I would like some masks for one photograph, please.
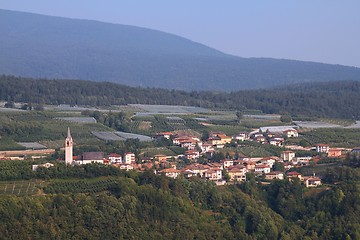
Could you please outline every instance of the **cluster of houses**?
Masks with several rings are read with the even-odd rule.
[[[164,138],[172,141],[173,144],[186,149],[185,155],[176,156],[156,155],[152,158],[140,161],[136,161],[134,153],[126,153],[122,156],[113,152],[104,158],[104,153],[98,152],[86,152],[78,156],[72,156],[72,140],[69,129],[67,138],[65,142],[65,162],[68,164],[85,164],[95,162],[99,163],[110,164],[121,169],[143,171],[146,169],[153,169],[155,173],[165,175],[172,178],[176,178],[182,176],[186,178],[199,177],[214,182],[218,185],[222,185],[228,183],[233,183],[246,181],[246,173],[253,173],[257,176],[261,176],[263,180],[284,179],[287,177],[292,179],[292,175],[285,175],[285,173],[280,171],[272,171],[273,167],[276,162],[283,164],[286,171],[299,164],[304,165],[309,163],[311,157],[296,157],[294,152],[289,150],[283,151],[280,157],[252,158],[243,157],[236,159],[224,159],[217,163],[217,162],[202,164],[197,163],[197,159],[205,155],[212,155],[216,149],[221,148],[232,141],[258,140],[259,134],[265,131],[266,138],[269,144],[276,140],[283,139],[284,134],[288,137],[297,137],[297,131],[292,128],[280,129],[279,135],[275,134],[268,129],[260,129],[256,132],[250,133],[243,132],[231,137],[219,132],[210,132],[207,141],[201,141],[197,136],[183,135],[174,135],[170,132],[163,132],[156,135],[157,140]],[[321,184],[321,180],[315,176],[304,177],[299,174],[299,180],[304,181],[305,186],[316,186]],[[177,169],[177,165],[172,161],[175,158],[187,158],[191,164],[187,165],[180,169]],[[309,178],[313,181],[308,183]]]
[[[303,176],[299,173],[295,172],[289,172],[289,169],[294,167],[293,162],[295,165],[298,158],[294,157],[289,161],[284,160],[284,157],[290,155],[294,154],[294,152],[288,151],[284,151],[281,157],[249,158],[244,157],[235,160],[231,159],[224,159],[219,163],[208,163],[204,164],[194,163],[190,164],[179,170],[174,166],[157,171],[157,173],[163,174],[169,177],[175,178],[181,176],[188,178],[196,176],[210,181],[214,181],[217,185],[223,185],[227,183],[233,183],[246,181],[246,173],[253,173],[257,176],[261,176],[263,180],[267,181],[276,179],[281,180],[287,178],[290,180],[294,180],[294,173],[298,178],[301,181],[308,187],[312,187],[321,185],[321,179],[314,176]],[[276,162],[279,163],[283,163],[285,167],[284,171],[273,171],[273,167]],[[289,163],[291,164],[284,164]]]
[[[180,146],[186,150],[185,154],[176,156],[156,155],[152,158],[144,159],[137,161],[134,153],[129,152],[122,155],[114,153],[105,156],[103,152],[85,152],[78,156],[73,156],[72,151],[73,144],[69,128],[67,137],[65,141],[65,164],[80,164],[97,163],[110,164],[121,169],[128,170],[144,171],[146,169],[153,169],[156,174],[162,174],[172,178],[176,178],[180,176],[187,178],[198,177],[214,182],[218,185],[223,185],[227,183],[245,182],[247,173],[252,173],[259,177],[264,181],[270,181],[275,179],[282,180],[286,178],[290,180],[298,179],[307,187],[312,187],[321,185],[321,179],[315,176],[302,176],[300,173],[289,170],[301,166],[307,165],[316,158],[311,157],[297,157],[294,150],[299,150],[300,146],[285,146],[289,149],[282,151],[280,158],[275,156],[258,158],[240,157],[236,159],[224,159],[219,162],[208,162],[202,165],[196,161],[202,156],[211,156],[218,148],[222,148],[227,144],[233,141],[256,141],[265,144],[272,144],[278,146],[283,146],[284,139],[298,136],[297,130],[291,127],[265,127],[250,133],[243,132],[231,137],[219,132],[210,132],[207,141],[201,141],[197,136],[183,135],[174,135],[170,132],[162,132],[157,134],[155,138],[160,139],[164,138],[172,141],[174,145]],[[318,144],[314,147],[306,150],[312,149],[320,154],[326,154],[330,157],[341,157],[344,149],[336,148],[331,148],[326,144]],[[178,158],[186,158],[191,163],[179,169],[173,160]],[[283,166],[284,171],[275,171],[274,164],[279,164]],[[52,166],[48,164],[44,167]],[[34,170],[38,167],[34,165]]]

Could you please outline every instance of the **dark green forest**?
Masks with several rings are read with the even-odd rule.
[[[197,106],[215,109],[218,108],[244,111],[248,109],[256,109],[266,113],[291,114],[292,117],[316,117],[360,119],[360,83],[355,81],[345,81],[301,84],[278,88],[258,90],[251,90],[232,92],[218,92],[194,91],[190,92],[155,88],[148,88],[132,87],[110,83],[103,83],[75,80],[56,80],[34,79],[0,75],[0,100],[7,101],[23,102],[35,105],[44,104],[63,104],[97,106],[104,106],[141,103],[146,104],[157,104],[178,105]]]
[[[0,194],[0,230],[3,239],[185,239],[360,239],[359,198],[359,182],[360,178],[358,158],[349,158],[343,166],[328,170],[324,179],[326,186],[321,188],[305,189],[299,182],[275,181],[269,185],[257,184],[253,176],[248,175],[248,181],[242,184],[217,187],[211,183],[195,178],[189,180],[181,178],[174,180],[161,175],[155,175],[150,170],[143,173],[125,172],[110,166],[92,164],[92,165],[70,167],[60,164],[48,169],[40,168],[35,172],[30,171],[30,162],[4,161],[0,162],[0,179],[12,185],[17,180],[36,179],[43,182],[38,194],[17,196]]]

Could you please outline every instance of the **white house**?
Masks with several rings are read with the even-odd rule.
[[[112,153],[108,155],[108,158],[112,164],[115,163],[121,163],[122,161],[122,156],[118,154],[114,153]]]
[[[275,137],[273,139],[272,137],[269,141],[269,144],[276,146],[282,147],[281,146],[283,145],[284,139],[285,138]]]
[[[295,152],[291,151],[285,151],[281,152],[281,158],[285,161],[293,161],[295,157]]]
[[[123,163],[128,164],[132,164],[136,162],[135,158],[135,154],[133,153],[128,152],[126,153],[125,153],[123,161]]]
[[[158,171],[158,172],[162,174],[166,174],[164,175],[171,178],[176,178],[180,175],[181,171],[171,168],[167,168],[169,169],[165,169]]]
[[[275,179],[282,180],[284,179],[284,173],[279,171],[272,171],[274,172],[266,173],[265,175],[265,179],[271,180]]]
[[[324,153],[328,153],[330,148],[329,144],[317,144],[316,147],[316,152]]]
[[[317,177],[313,176],[309,177],[304,177],[304,182],[306,187],[316,187],[321,185],[322,183],[321,184],[321,179]]]
[[[46,163],[39,165],[32,165],[32,170],[35,171],[40,167],[49,168],[49,167],[53,167],[55,165],[51,163],[46,162],[48,163]]]
[[[255,168],[255,174],[261,175],[259,174],[265,174],[270,173],[271,169],[269,165],[256,165]]]
[[[222,162],[220,163],[222,163],[224,168],[227,168],[234,165],[234,161],[230,159],[224,159],[220,161]]]

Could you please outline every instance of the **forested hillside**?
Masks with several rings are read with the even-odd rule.
[[[360,83],[353,81],[344,81],[291,85],[287,87],[263,90],[250,90],[227,93],[223,92],[206,92],[196,91],[190,92],[152,88],[137,88],[116,84],[74,80],[49,80],[24,78],[2,75],[0,79],[0,100],[7,101],[12,101],[36,104],[64,104],[98,106],[114,105],[135,103],[152,104],[185,105],[238,110],[257,109],[267,113],[289,113],[293,116],[302,116],[359,119],[360,115]]]
[[[133,86],[154,87],[183,90],[197,90],[228,91],[271,87],[294,83],[321,81],[350,80],[360,80],[360,69],[352,67],[299,61],[258,58],[242,58],[228,55],[195,42],[171,34],[138,27],[115,24],[111,24],[85,20],[78,20],[3,10],[0,10],[0,74],[10,74],[38,78],[82,79],[86,80],[107,81]]]
[[[3,239],[54,239],[58,238],[65,239],[359,239],[359,177],[358,160],[349,160],[344,166],[328,171],[324,180],[330,185],[322,188],[306,189],[298,182],[276,181],[269,185],[257,184],[252,176],[248,174],[248,181],[242,184],[217,187],[211,183],[196,178],[190,179],[172,179],[164,176],[154,175],[150,170],[143,173],[124,172],[110,166],[98,165],[86,165],[70,167],[60,164],[48,169],[42,168],[35,172],[30,169],[32,163],[16,161],[1,161],[0,166],[0,178],[2,186],[6,184],[12,187],[18,184],[30,184],[27,179],[34,179],[39,182],[39,192],[34,195],[15,196],[10,193],[0,195],[0,230]]]

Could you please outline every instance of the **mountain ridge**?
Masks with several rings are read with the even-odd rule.
[[[342,80],[360,80],[360,68],[294,60],[284,60],[269,58],[244,58],[230,55],[204,45],[176,35],[146,28],[87,20],[81,20],[4,10],[0,10],[0,50],[2,54],[0,58],[0,73],[36,78],[67,79],[82,79],[100,81],[108,81],[132,86],[153,87],[193,91],[191,90],[230,91],[248,89],[264,88],[304,82]]]

